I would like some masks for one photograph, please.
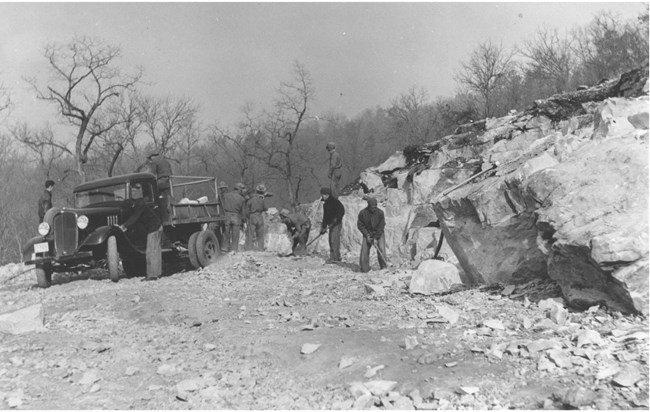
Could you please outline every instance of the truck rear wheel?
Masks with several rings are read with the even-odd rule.
[[[197,238],[200,232],[194,232],[190,237],[188,241],[188,249],[189,259],[193,267],[199,269],[201,266],[198,259],[197,252]]]
[[[36,274],[37,285],[42,288],[48,288],[51,286],[52,276],[52,272],[48,271],[43,268],[38,268],[38,267],[34,269],[35,276]]]
[[[220,250],[219,243],[216,236],[212,230],[206,230],[198,233],[196,240],[196,250],[198,261],[201,267],[205,267],[215,262],[220,254]]]
[[[110,236],[107,241],[107,256],[109,275],[110,279],[114,282],[119,282],[119,256],[117,246],[117,241],[115,236]]]

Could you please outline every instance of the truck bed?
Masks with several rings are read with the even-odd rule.
[[[173,224],[194,223],[208,223],[223,220],[222,216],[219,212],[220,204],[216,202],[211,203],[183,203],[185,204],[175,203],[171,204],[172,211],[171,215]]]

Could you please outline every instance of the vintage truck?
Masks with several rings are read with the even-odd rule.
[[[149,173],[135,173],[82,183],[74,188],[74,208],[56,207],[49,209],[38,229],[39,235],[29,240],[23,249],[23,261],[27,264],[33,264],[38,286],[46,288],[52,284],[52,273],[76,271],[107,266],[110,279],[117,282],[123,273],[129,276],[145,273],[146,234],[137,224],[124,233],[118,226],[131,216],[127,200],[136,197],[143,197],[147,204],[159,212],[165,203],[159,192],[156,177]],[[221,229],[224,216],[217,186],[217,179],[212,177],[172,176],[170,180],[171,188],[170,206],[167,220],[163,222],[163,263],[169,259],[188,258],[195,268],[203,267],[215,262],[220,254]],[[190,200],[194,197],[200,200]]]

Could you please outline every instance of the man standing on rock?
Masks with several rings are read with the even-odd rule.
[[[384,228],[385,228],[385,220],[383,211],[377,207],[377,200],[374,198],[367,198],[367,208],[361,210],[358,216],[357,226],[363,236],[360,255],[360,268],[362,272],[366,272],[370,271],[369,255],[371,246],[375,246],[377,250],[378,261],[381,269],[385,269],[387,266],[386,260]]]
[[[281,221],[286,225],[289,235],[292,240],[292,254],[298,256],[306,254],[306,246],[311,227],[311,222],[305,215],[299,212],[291,213],[286,209],[282,209],[280,212]]]
[[[343,217],[345,213],[345,209],[342,203],[331,195],[331,188],[322,187],[320,192],[323,203],[323,217],[320,234],[324,234],[329,229],[328,241],[329,240],[330,255],[329,260],[325,263],[335,263],[341,261],[340,250],[340,238],[341,234]]]
[[[237,183],[234,189],[224,195],[223,202],[223,207],[225,214],[225,222],[226,228],[224,236],[224,244],[222,251],[227,252],[231,251],[236,252],[238,251],[239,241],[239,235],[241,228],[242,221],[244,213],[245,200],[241,193],[245,187],[242,183]]]
[[[247,238],[250,237],[250,246],[253,250],[264,251],[264,223],[263,212],[267,212],[267,207],[265,204],[266,187],[262,184],[256,185],[256,193],[247,203],[249,220],[248,224],[249,228],[247,234]]]
[[[52,193],[55,182],[52,180],[46,180],[45,185],[45,189],[43,193],[40,197],[38,201],[38,208],[39,224],[43,222],[44,216],[46,211],[52,208]]]
[[[340,154],[336,151],[334,142],[330,142],[325,146],[329,153],[329,166],[328,177],[330,180],[331,197],[338,198],[340,191],[340,182],[342,175],[342,160]]]

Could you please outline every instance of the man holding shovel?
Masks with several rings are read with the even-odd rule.
[[[311,227],[311,223],[308,217],[299,212],[291,213],[286,209],[282,209],[279,214],[282,222],[286,225],[289,236],[292,241],[292,255],[301,256],[306,254],[306,247]]]
[[[377,200],[374,198],[367,198],[367,208],[361,210],[358,216],[357,226],[363,236],[360,255],[360,271],[365,272],[370,271],[370,261],[369,263],[370,248],[374,245],[377,250],[377,255],[379,263],[381,269],[385,269],[387,265],[386,261],[384,227],[385,229],[385,220],[383,211],[377,207]]]
[[[336,263],[341,261],[340,248],[340,240],[343,218],[345,211],[343,204],[337,199],[332,196],[331,188],[323,187],[320,192],[323,203],[323,217],[320,234],[323,235],[329,228],[329,242],[330,256],[326,263]]]

